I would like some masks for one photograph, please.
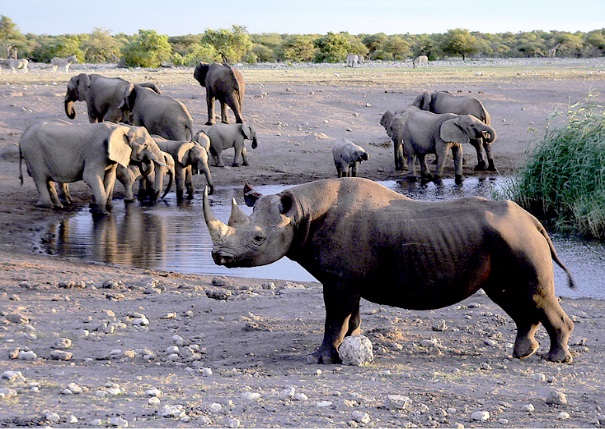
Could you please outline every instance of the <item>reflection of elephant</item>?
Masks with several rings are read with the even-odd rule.
[[[413,68],[416,68],[422,66],[428,66],[428,57],[425,55],[421,55],[417,57],[416,57],[413,62]]]
[[[65,97],[65,112],[69,119],[73,119],[77,116],[74,107],[74,102],[79,101],[86,101],[89,120],[92,123],[107,121],[112,122],[120,122],[122,119],[122,113],[119,108],[123,100],[124,93],[127,89],[132,87],[132,83],[120,78],[109,78],[96,74],[89,74],[82,73],[71,78],[67,85],[67,91]],[[161,91],[152,83],[144,83],[144,85],[159,93]]]
[[[448,150],[452,150],[455,166],[455,174],[456,182],[460,184],[463,179],[462,170],[462,143],[469,143],[471,139],[484,138],[488,143],[494,140],[496,136],[495,130],[471,115],[437,114],[425,111],[418,111],[410,114],[403,128],[403,138],[408,165],[408,178],[415,180],[415,157],[418,157],[421,165],[421,172],[423,179],[430,180],[432,178],[425,160],[425,155],[431,153],[436,154],[438,163],[434,179],[440,179],[442,176]]]
[[[205,125],[212,125],[215,123],[214,106],[215,99],[218,99],[221,105],[221,121],[224,123],[229,123],[227,111],[227,106],[232,110],[236,118],[236,123],[243,123],[242,110],[245,92],[245,84],[243,75],[237,70],[226,64],[215,63],[211,64],[200,62],[196,67],[194,73],[194,77],[202,86],[206,87],[206,96],[208,115],[208,120]]]
[[[269,264],[285,256],[298,263],[322,283],[326,317],[323,343],[313,355],[317,363],[339,362],[338,349],[345,336],[361,334],[360,298],[383,305],[419,310],[436,309],[458,303],[481,289],[513,319],[518,328],[512,354],[518,358],[527,358],[535,353],[539,345],[534,335],[542,323],[550,339],[550,348],[545,357],[554,362],[572,362],[567,342],[575,324],[561,308],[556,295],[552,260],[566,271],[570,287],[575,287],[570,272],[562,263],[545,229],[536,218],[511,201],[496,201],[480,198],[459,198],[441,202],[413,201],[370,180],[359,178],[318,180],[293,187],[275,195],[252,197],[249,188],[247,204],[255,206],[249,217],[234,203],[227,225],[212,215],[207,195],[203,199],[204,217],[213,243],[212,256],[216,264],[232,267],[249,267]]]
[[[404,170],[403,127],[403,126],[408,117],[411,112],[421,110],[416,107],[411,105],[403,109],[395,111],[394,113],[389,110],[386,111],[381,118],[380,123],[385,129],[386,133],[393,140],[395,166],[396,170]]]
[[[143,126],[152,134],[156,134],[171,140],[178,140],[191,141],[193,133],[192,129],[193,125],[192,117],[183,103],[171,97],[159,94],[148,88],[141,85],[136,85],[126,89],[123,95],[123,102],[121,108],[125,116],[132,125]]]
[[[333,146],[332,150],[334,162],[337,170],[338,177],[356,177],[358,166],[361,161],[368,160],[368,155],[364,148],[354,143],[350,140],[344,138],[337,141]]]
[[[136,181],[139,180],[139,186],[138,199],[142,201],[146,200],[150,202],[155,202],[160,198],[164,198],[170,190],[174,181],[175,171],[175,163],[173,157],[169,154],[158,149],[158,158],[165,166],[154,163],[135,163],[131,162],[127,167],[118,165],[116,174],[117,180],[121,182],[124,187],[124,202],[134,202],[134,196],[133,188]],[[169,181],[164,194],[160,197],[165,175],[169,175]]]
[[[214,161],[215,166],[224,167],[221,152],[226,149],[233,147],[235,151],[232,167],[239,167],[238,159],[242,158],[242,165],[248,166],[247,153],[244,143],[245,140],[252,140],[252,148],[255,149],[258,144],[255,130],[248,124],[228,124],[218,123],[209,128],[206,133],[210,140],[210,153]]]
[[[204,174],[209,188],[209,193],[212,194],[213,190],[213,183],[212,178],[208,164],[208,155],[206,150],[203,146],[196,142],[190,141],[181,141],[167,140],[157,136],[153,136],[162,151],[166,152],[172,156],[175,163],[176,189],[177,201],[183,200],[184,189],[187,188],[187,199],[193,199],[194,189],[192,175],[192,169],[194,168]]]
[[[93,192],[95,201],[91,208],[93,213],[106,214],[111,205],[108,195],[112,194],[115,183],[117,164],[128,165],[130,161],[141,161],[147,159],[159,162],[149,150],[150,145],[153,141],[145,128],[104,123],[98,124],[75,125],[62,121],[50,121],[34,124],[24,132],[20,140],[20,178],[22,182],[21,159],[25,160],[28,172],[35,182],[39,195],[36,206],[63,208],[54,187],[54,182],[67,183],[83,180],[89,185]]]
[[[414,100],[413,104],[423,110],[430,111],[434,113],[454,113],[460,115],[470,115],[474,116],[487,125],[491,125],[490,116],[481,101],[473,97],[455,95],[447,91],[442,91],[430,93],[425,91]],[[474,170],[487,170],[496,171],[492,155],[491,143],[480,137],[476,139],[471,139],[471,144],[476,148],[478,163]]]

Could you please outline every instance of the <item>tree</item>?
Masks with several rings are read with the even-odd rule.
[[[0,41],[2,41],[2,51],[0,51],[0,57],[7,55],[7,48],[12,47],[23,53],[23,51],[27,46],[27,39],[19,30],[16,24],[9,18],[3,15],[0,15]]]
[[[350,45],[347,39],[343,33],[336,34],[328,31],[327,35],[319,38],[315,41],[315,45],[318,49],[314,62],[327,62],[332,63],[344,61],[350,49]]]
[[[407,41],[402,37],[397,35],[393,35],[388,37],[384,44],[384,51],[392,55],[393,60],[403,60],[411,54],[410,47]]]
[[[99,28],[94,28],[93,31],[85,42],[83,42],[81,46],[84,52],[84,61],[88,63],[96,63],[117,62],[122,46],[116,39],[112,37],[109,31]]]
[[[208,44],[194,43],[189,45],[183,53],[175,52],[172,57],[172,61],[174,65],[191,66],[197,65],[201,61],[210,63],[212,62],[221,60],[220,56],[214,47]]]
[[[375,52],[383,49],[384,44],[389,37],[384,33],[378,33],[371,35],[365,35],[362,39],[362,41],[368,50],[368,54],[370,58],[374,58]]]
[[[460,54],[465,61],[466,56],[477,53],[478,51],[478,43],[476,38],[466,29],[454,29],[448,31],[445,35],[441,49],[442,49],[445,54],[452,55]]]
[[[234,25],[231,31],[226,29],[214,30],[207,29],[201,40],[203,44],[207,44],[212,45],[222,58],[222,60],[231,63],[235,63],[240,62],[249,51],[251,51],[253,44],[252,39],[248,33],[246,27]]]
[[[287,37],[282,46],[280,54],[278,51],[278,57],[286,61],[305,62],[312,61],[316,54],[315,40],[315,36],[309,35],[293,35],[288,37]]]
[[[139,30],[138,35],[129,43],[124,46],[121,51],[125,65],[132,67],[158,67],[164,62],[168,61],[171,56],[172,49],[169,43],[167,35],[160,35],[154,30]]]

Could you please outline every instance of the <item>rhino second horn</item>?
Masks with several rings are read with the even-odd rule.
[[[249,222],[248,216],[240,209],[236,202],[235,198],[233,198],[232,201],[231,214],[228,222],[228,226],[234,227],[246,224]]]
[[[204,189],[203,202],[203,210],[205,221],[209,231],[210,236],[213,242],[220,241],[228,234],[230,227],[222,222],[216,218],[210,209],[208,197],[208,189],[207,185]]]

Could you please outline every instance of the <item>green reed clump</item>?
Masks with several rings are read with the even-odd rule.
[[[561,113],[555,112],[548,118],[544,138],[528,154],[528,162],[497,196],[513,200],[558,231],[577,233],[590,237],[605,239],[605,106],[590,102],[590,96],[588,101],[572,105],[566,113],[567,117],[564,125],[553,127],[551,121]]]

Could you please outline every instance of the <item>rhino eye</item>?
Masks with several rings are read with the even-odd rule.
[[[261,245],[266,239],[266,237],[264,235],[260,234],[255,234],[252,239],[254,244],[257,245]]]

